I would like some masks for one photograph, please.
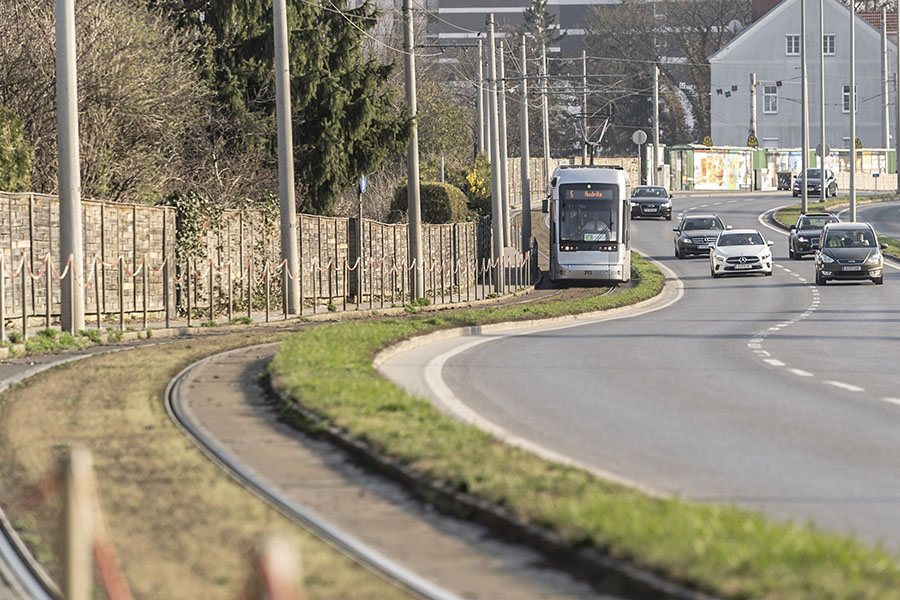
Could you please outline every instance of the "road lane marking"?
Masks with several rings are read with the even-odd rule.
[[[792,373],[799,376],[804,377],[812,377],[813,375],[812,373],[796,368],[789,368],[788,370]]]
[[[889,397],[886,397],[882,398],[882,401],[893,404],[898,405],[900,405],[900,399]]]
[[[764,362],[777,367],[785,366],[785,363],[779,360],[770,358],[768,359],[764,359]]]
[[[836,381],[823,381],[823,383],[849,391],[854,392],[861,392],[865,391],[864,388],[850,384],[842,382]]]

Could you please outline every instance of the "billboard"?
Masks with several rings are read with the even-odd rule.
[[[694,190],[708,190],[723,189],[736,190],[744,187],[749,188],[752,182],[752,158],[750,150],[732,149],[712,149],[708,150],[694,149]]]

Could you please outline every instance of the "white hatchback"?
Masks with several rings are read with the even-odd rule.
[[[710,250],[710,270],[712,277],[717,278],[727,274],[754,273],[763,273],[768,276],[772,276],[773,260],[771,249],[773,242],[765,240],[758,230],[750,229],[735,229],[721,232],[716,240],[715,244]]]

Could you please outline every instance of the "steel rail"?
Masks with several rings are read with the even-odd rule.
[[[442,588],[387,557],[318,515],[313,511],[291,500],[278,488],[257,475],[234,458],[192,420],[184,407],[186,395],[184,386],[190,373],[196,368],[219,357],[248,350],[244,347],[210,356],[188,366],[169,382],[165,394],[166,409],[171,419],[195,445],[234,479],[291,520],[310,531],[337,550],[386,580],[399,586],[418,597],[427,600],[462,600],[460,597]],[[281,343],[276,342],[257,346],[261,348]]]

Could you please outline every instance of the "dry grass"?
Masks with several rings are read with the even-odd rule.
[[[31,509],[17,500],[24,489],[55,469],[59,456],[73,443],[83,444],[92,451],[102,499],[113,538],[127,578],[137,598],[197,599],[202,598],[233,599],[249,575],[247,556],[250,549],[263,533],[277,532],[286,535],[302,549],[305,592],[309,598],[396,598],[404,595],[319,542],[232,481],[192,445],[169,420],[162,401],[166,383],[185,366],[205,356],[228,349],[282,339],[285,332],[259,331],[208,337],[102,355],[48,371],[0,395],[0,475],[5,483],[0,498],[11,519],[54,577],[58,579],[59,499],[54,497]]]

